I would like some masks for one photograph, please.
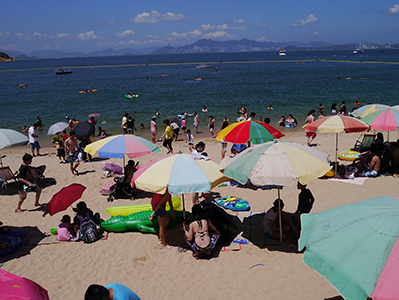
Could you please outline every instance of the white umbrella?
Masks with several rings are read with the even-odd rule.
[[[68,123],[64,122],[59,122],[50,126],[50,127],[47,134],[50,135],[54,135],[59,132],[63,131],[65,128],[69,127]]]
[[[28,142],[28,140],[27,136],[21,133],[11,129],[0,129],[0,149],[21,143]]]

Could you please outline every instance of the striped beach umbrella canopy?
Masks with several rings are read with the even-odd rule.
[[[399,198],[385,197],[377,197],[363,201],[335,207],[328,210],[312,214],[301,214],[301,221],[302,228],[299,243],[299,250],[306,248],[303,258],[304,263],[312,268],[329,281],[341,294],[346,299],[359,300],[399,299],[398,271],[399,267]]]
[[[383,104],[368,104],[370,105],[365,105],[357,109],[351,113],[354,117],[358,117],[363,118],[369,114],[375,111],[379,111],[378,110],[391,108],[391,106]]]
[[[371,113],[362,119],[365,123],[369,124],[371,129],[378,130],[395,131],[399,126],[399,110],[391,109],[382,109],[384,110],[379,110]]]
[[[218,133],[217,138],[218,142],[224,139],[225,142],[230,142],[236,144],[243,144],[249,141],[253,144],[259,144],[267,142],[272,141],[277,138],[281,138],[285,135],[272,126],[263,122],[251,120],[247,120],[234,123],[228,126]]]

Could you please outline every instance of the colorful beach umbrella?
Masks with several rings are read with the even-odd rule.
[[[25,135],[21,133],[11,129],[0,129],[0,149],[21,143],[27,143],[29,138]]]
[[[129,158],[139,157],[153,153],[157,153],[161,151],[159,147],[147,140],[141,137],[134,135],[116,135],[102,139],[101,139],[86,146],[84,151],[94,156],[97,152],[99,157],[112,158],[124,158],[125,153]]]
[[[359,300],[372,299],[376,300],[387,299],[399,299],[399,287],[398,283],[399,267],[399,198],[383,197],[378,197],[337,207],[315,214],[301,214],[302,229],[299,244],[299,250],[306,248],[303,258],[304,263],[311,267],[328,280],[341,294],[346,299]]]
[[[223,174],[226,176],[244,184],[250,179],[252,184],[259,186],[267,185],[292,186],[299,180],[302,184],[306,184],[313,180],[326,174],[331,168],[328,159],[328,155],[318,150],[300,144],[288,142],[269,142],[251,147],[245,150],[233,158],[225,158],[219,167],[224,170]]]
[[[93,113],[88,115],[89,118],[94,117],[99,117],[102,115],[99,113]]]
[[[149,163],[134,173],[132,180],[132,185],[135,184],[136,188],[146,191],[164,194],[167,187],[170,194],[177,194],[203,192],[209,192],[213,187],[228,179],[219,171],[219,165],[211,160],[195,159],[188,155],[182,154],[175,154],[168,156],[162,157]]]
[[[54,135],[59,132],[61,132],[65,129],[69,127],[68,123],[64,122],[59,122],[50,126],[50,127],[47,134],[50,135]]]
[[[86,188],[86,187],[80,184],[75,183],[63,188],[58,192],[54,194],[52,198],[46,207],[46,210],[51,216],[61,211],[65,210],[72,204],[76,201],[81,198],[82,195]]]
[[[358,117],[363,118],[369,114],[373,112],[378,110],[391,108],[391,106],[382,104],[368,104],[370,105],[365,105],[357,109],[351,113],[354,117]]]
[[[276,138],[280,138],[285,135],[272,126],[263,122],[250,120],[247,120],[234,123],[228,126],[218,133],[217,138],[218,142],[224,139],[225,142],[230,142],[236,144],[243,144],[249,141],[253,144],[259,144],[268,142],[272,141]]]
[[[318,131],[322,133],[336,133],[336,148],[335,159],[336,163],[335,166],[335,173],[337,172],[338,150],[338,133],[344,132],[348,133],[355,132],[364,132],[369,129],[369,125],[362,121],[353,117],[346,116],[342,115],[332,115],[334,116],[329,116],[321,118],[311,123],[307,124],[303,127],[306,130],[314,132]]]
[[[42,287],[38,284],[31,280],[26,278],[17,276],[2,269],[0,269],[0,299],[11,299],[42,300],[49,300],[48,292]]]
[[[391,109],[385,109],[383,110],[379,110],[371,113],[362,119],[365,123],[369,124],[371,129],[378,130],[394,131],[398,128],[399,124],[399,110]]]

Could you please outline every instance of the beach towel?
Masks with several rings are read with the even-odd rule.
[[[34,236],[29,239],[26,243],[27,246],[46,245],[53,244],[62,244],[73,243],[75,242],[67,241],[58,241],[57,239],[57,235],[52,235],[50,236]],[[108,232],[104,232],[99,240],[107,240],[108,238]],[[79,242],[83,242],[81,239]]]
[[[363,185],[365,180],[369,178],[367,177],[356,177],[353,179],[344,179],[334,178],[330,178],[327,180],[335,181],[339,182],[348,183],[359,185]]]

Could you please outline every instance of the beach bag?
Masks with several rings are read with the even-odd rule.
[[[99,231],[96,224],[93,220],[89,218],[88,213],[85,218],[84,218],[80,216],[79,217],[81,220],[80,226],[80,230],[82,237],[83,241],[86,243],[91,243],[99,239]]]

